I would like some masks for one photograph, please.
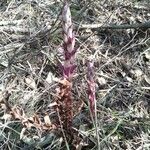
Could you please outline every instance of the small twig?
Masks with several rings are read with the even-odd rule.
[[[7,26],[10,25],[8,26],[12,25],[11,26],[15,25],[13,26],[20,25],[22,23],[23,23],[24,20],[22,19],[20,20],[13,20],[9,21],[11,20],[7,21],[0,21],[0,26]]]
[[[0,47],[0,55],[5,54],[19,48],[22,48],[24,45],[24,43],[12,43],[8,44],[6,46]]]
[[[32,33],[31,28],[30,30],[26,28],[21,27],[23,28],[19,27],[13,26],[0,26],[0,33],[6,32],[13,33],[23,33],[25,34],[29,33],[27,34]]]
[[[113,25],[108,25],[104,26],[102,23],[98,24],[81,24],[80,27],[82,29],[87,28],[94,29],[98,29],[96,28],[101,29],[135,29],[142,28],[146,29],[150,28],[150,21],[146,21],[148,22],[141,23],[137,23],[129,25],[130,24],[116,25],[111,24]]]

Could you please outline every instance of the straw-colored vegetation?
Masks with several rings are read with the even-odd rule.
[[[150,28],[150,5],[149,0],[69,0],[72,19],[73,26],[69,27],[69,33],[64,33],[66,27],[62,16],[63,0],[1,0],[0,3],[0,149],[6,150],[41,149],[45,150],[66,149],[88,150],[92,149],[109,150],[150,150]],[[65,53],[65,47],[73,48],[68,51],[69,55]],[[68,72],[67,64],[73,71]],[[92,63],[90,69],[87,64]],[[74,34],[75,36],[75,46],[74,43]],[[70,34],[72,38],[69,38]]]

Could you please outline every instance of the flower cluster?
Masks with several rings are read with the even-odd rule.
[[[90,107],[90,111],[91,109],[92,114],[94,114],[95,106],[95,100],[96,102],[95,93],[95,88],[94,75],[94,71],[93,67],[94,65],[92,61],[89,61],[87,65],[88,69],[87,76],[88,92]]]
[[[69,5],[66,1],[62,12],[62,19],[63,35],[63,48],[64,60],[64,64],[62,65],[63,69],[62,68],[63,72],[63,76],[67,79],[70,79],[73,75],[74,71],[76,67],[75,62],[75,57],[76,49],[74,48],[75,44],[75,36],[73,30],[72,22],[71,18],[71,14],[70,10]]]

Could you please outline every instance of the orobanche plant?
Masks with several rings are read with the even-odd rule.
[[[63,63],[61,63],[62,72],[63,76],[63,80],[60,81],[60,83],[58,93],[58,97],[60,97],[56,100],[57,104],[57,111],[60,117],[60,121],[64,129],[65,129],[69,131],[70,130],[72,126],[73,114],[73,101],[71,92],[72,84],[72,79],[76,68],[76,64],[75,55],[77,51],[77,50],[75,47],[75,36],[73,31],[73,27],[71,18],[71,14],[68,2],[66,1],[65,0],[64,5],[62,12],[62,21],[63,37],[63,41],[62,48],[61,48],[63,52],[63,59],[64,57]],[[89,61],[88,64],[88,72],[87,76],[88,80],[88,93],[89,99],[90,109],[93,115],[94,115],[95,105],[95,85],[93,75],[94,77],[93,68],[93,63]]]
[[[59,98],[56,100],[57,104],[57,111],[60,117],[61,125],[62,123],[63,128],[69,131],[70,130],[72,126],[73,114],[73,103],[71,91],[72,85],[72,78],[74,74],[75,68],[76,70],[75,58],[75,54],[77,50],[75,48],[75,36],[73,31],[73,27],[71,18],[71,14],[68,2],[66,0],[62,11],[62,20],[63,38],[63,45],[62,43],[63,57],[64,59],[62,64],[61,65],[63,77],[63,80],[60,81],[59,89],[58,94]]]

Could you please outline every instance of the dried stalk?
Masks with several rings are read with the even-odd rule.
[[[93,29],[146,29],[150,28],[150,21],[146,21],[148,22],[141,23],[129,24],[119,25],[115,25],[111,24],[113,25],[107,25],[105,27],[103,23],[93,24],[81,24],[80,27],[82,29],[86,28]]]
[[[26,28],[13,26],[0,26],[0,33],[5,33],[3,32],[11,33],[15,33],[26,34],[24,35],[28,34],[28,35],[33,32],[30,28],[30,30]]]
[[[59,91],[58,91],[59,93],[58,94],[59,98],[57,100],[57,109],[60,119],[63,129],[68,130],[66,131],[70,131],[71,127],[72,127],[73,113],[72,108],[73,110],[72,105],[71,90],[71,83],[65,79],[61,81],[59,85]]]

